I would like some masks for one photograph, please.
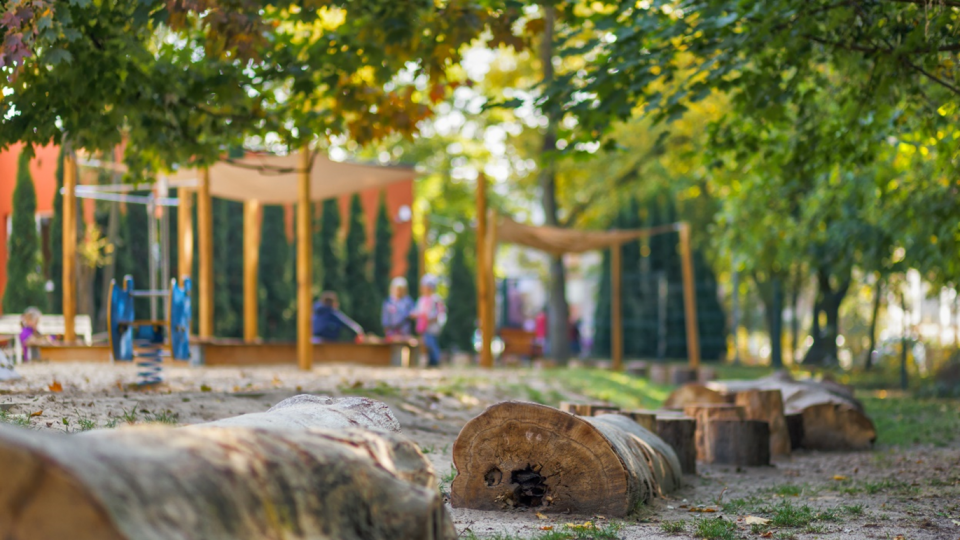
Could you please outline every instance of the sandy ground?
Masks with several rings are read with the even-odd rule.
[[[0,407],[9,419],[28,418],[33,429],[73,432],[87,429],[117,427],[132,422],[196,423],[266,409],[285,398],[299,393],[364,395],[390,403],[407,435],[417,442],[436,468],[444,492],[452,475],[451,448],[462,425],[491,404],[506,399],[530,399],[530,392],[571,400],[584,398],[538,380],[534,372],[507,370],[490,373],[468,369],[430,370],[325,366],[306,373],[291,367],[261,368],[164,368],[164,385],[152,391],[140,391],[131,386],[137,380],[134,366],[79,364],[34,364],[18,367],[24,379],[0,384]],[[746,523],[747,516],[772,518],[782,506],[809,507],[814,521],[800,527],[774,527],[769,538],[807,538],[960,539],[960,446],[948,448],[880,448],[871,452],[839,453],[799,452],[768,467],[747,469],[700,466],[699,476],[686,476],[683,490],[656,502],[621,523],[620,538],[692,538],[697,520],[724,519],[735,523],[740,538],[760,538]],[[484,512],[450,509],[462,537],[489,537],[505,534],[534,537],[546,528],[560,529],[566,523],[608,523],[604,516],[547,515],[540,517],[533,511]],[[684,520],[686,532],[671,534],[662,531],[663,524]],[[706,509],[714,512],[694,512],[690,509]],[[62,391],[50,390],[58,382]]]

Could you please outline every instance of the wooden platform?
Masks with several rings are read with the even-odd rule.
[[[240,341],[221,340],[198,344],[203,366],[297,365],[296,343],[244,343]],[[313,345],[313,364],[343,363],[376,366],[408,366],[415,364],[416,348],[404,343],[324,343]],[[52,362],[72,362],[111,363],[110,347],[106,345],[51,345],[39,347],[41,360]],[[163,364],[177,366],[190,366],[189,362],[168,360]]]

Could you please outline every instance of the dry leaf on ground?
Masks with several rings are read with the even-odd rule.
[[[53,392],[62,392],[63,389],[62,384],[55,380],[54,379],[53,383],[48,386],[49,390]]]
[[[746,516],[745,521],[746,525],[759,524],[763,525],[769,523],[771,520],[755,516]]]

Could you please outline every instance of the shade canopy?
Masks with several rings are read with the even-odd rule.
[[[219,162],[209,168],[210,194],[215,197],[239,201],[256,200],[264,204],[276,204],[295,203],[298,199],[298,188],[299,156],[294,154],[285,156],[267,155],[251,155]],[[416,173],[412,167],[367,165],[334,161],[324,156],[313,153],[310,174],[310,195],[312,200],[322,200],[371,188],[380,188],[396,182],[412,179]],[[199,178],[199,170],[192,169],[178,171],[167,176],[171,182],[183,182]]]
[[[646,229],[599,231],[587,231],[545,226],[531,226],[518,223],[509,218],[503,217],[493,221],[496,227],[495,236],[497,242],[518,244],[558,256],[567,253],[580,253],[608,248],[655,234],[677,230],[679,225],[673,224]]]

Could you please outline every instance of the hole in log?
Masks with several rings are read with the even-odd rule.
[[[511,475],[511,483],[518,485],[514,490],[516,503],[520,506],[529,507],[537,507],[541,506],[547,491],[547,487],[545,483],[545,478],[537,471],[528,465],[526,469],[513,471]]]
[[[493,468],[486,473],[484,477],[486,485],[489,487],[492,487],[500,484],[502,480],[502,472],[497,468]]]

